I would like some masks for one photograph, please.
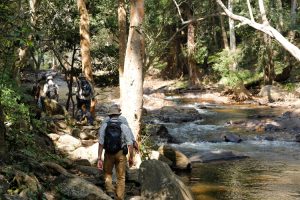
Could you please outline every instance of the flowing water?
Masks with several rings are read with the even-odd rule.
[[[254,115],[260,114],[277,116],[281,114],[281,110],[264,107],[252,107],[248,105],[232,105],[228,106],[212,104],[205,104],[205,109],[201,109],[202,103],[194,103],[200,101],[177,101],[179,106],[183,105],[195,107],[200,114],[204,116],[204,120],[186,123],[176,124],[164,124],[172,135],[184,142],[173,146],[180,150],[189,156],[198,153],[213,151],[217,152],[227,150],[242,153],[250,157],[249,158],[238,160],[213,162],[209,163],[194,163],[191,173],[182,173],[178,174],[181,178],[191,189],[196,199],[207,200],[278,200],[293,200],[300,199],[300,144],[286,139],[277,139],[273,141],[264,140],[260,132],[254,132],[229,128],[225,123],[231,120],[245,120]],[[244,141],[240,143],[224,142],[220,139],[222,134],[232,133],[241,135]]]

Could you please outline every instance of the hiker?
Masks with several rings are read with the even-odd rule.
[[[88,118],[88,124],[91,125],[93,124],[93,118],[90,112],[91,106],[91,102],[94,97],[94,91],[91,83],[81,74],[78,78],[77,81],[77,86],[75,89],[77,105],[77,121],[79,121],[82,119],[83,115],[82,105],[85,105],[86,110]]]
[[[43,88],[43,94],[44,92],[43,96],[50,98],[48,99],[53,99],[57,101],[58,101],[59,96],[58,93],[58,85],[53,82],[53,78],[50,74],[46,79],[46,83]]]
[[[37,109],[36,114],[35,118],[37,119],[40,119],[42,111],[45,111],[45,107],[43,102],[43,88],[46,83],[46,75],[42,73],[41,78],[38,79],[36,83],[33,87],[33,91],[36,104],[37,104],[38,110]]]
[[[119,200],[123,200],[125,195],[125,173],[127,164],[127,160],[126,156],[129,151],[129,158],[128,163],[130,167],[133,165],[133,154],[132,139],[129,127],[125,124],[121,122],[119,118],[121,114],[119,109],[115,106],[111,106],[108,113],[109,118],[108,122],[103,123],[99,130],[99,138],[98,159],[97,166],[99,169],[104,171],[105,187],[107,194],[114,199],[114,195]],[[114,188],[112,184],[112,171],[115,166],[116,170],[117,179],[116,192],[116,196],[114,193]],[[105,149],[104,162],[103,162],[101,157],[103,149]]]
[[[130,131],[130,135],[132,139],[133,144],[133,148],[137,154],[138,152],[139,154],[139,148],[138,143],[137,143],[135,138],[130,128],[127,120],[124,116],[120,115],[118,119],[121,123],[125,124],[129,129]],[[110,119],[109,115],[108,117],[106,117],[102,120],[102,124],[105,123],[107,123]],[[118,109],[121,114],[121,110],[120,107],[116,104],[114,104],[110,107],[115,107],[115,109]]]

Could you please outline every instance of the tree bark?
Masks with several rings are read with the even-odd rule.
[[[124,65],[126,49],[126,18],[125,1],[123,0],[119,0],[118,15],[119,34],[119,79],[120,95],[120,99],[122,99],[122,97],[126,91],[124,87],[123,89],[124,83]]]
[[[219,15],[220,19],[220,23],[222,35],[223,43],[225,49],[229,50],[229,47],[227,35],[225,27],[224,18],[222,14]],[[219,10],[220,10],[219,6],[218,9]]]
[[[251,20],[251,21],[255,21],[253,15],[252,8],[250,2],[250,0],[247,0],[247,4],[249,13]]]
[[[235,31],[235,27],[234,20],[230,18],[229,19],[229,35],[230,51],[234,54],[236,51],[236,42]],[[231,12],[233,12],[233,0],[228,0],[228,10]],[[235,62],[234,61],[231,67],[231,70],[236,71],[237,67],[237,63]]]
[[[199,76],[199,72],[197,69],[195,58],[194,59],[195,53],[195,23],[190,23],[188,24],[187,39],[187,45],[188,63],[189,81],[189,85],[192,86],[197,85],[200,83]],[[193,12],[188,4],[187,6],[186,4],[186,12],[188,20],[192,20],[193,18]]]
[[[296,46],[290,42],[284,37],[275,29],[271,26],[270,25],[266,26],[265,25],[254,22],[245,17],[233,14],[234,13],[230,12],[222,2],[221,0],[215,0],[222,8],[225,12],[227,16],[235,20],[239,21],[252,27],[267,34],[273,38],[278,42],[280,43],[282,47],[292,54],[299,62],[300,60],[300,49]]]
[[[85,76],[90,82],[94,83],[92,72],[91,58],[90,53],[90,42],[89,23],[89,16],[88,11],[86,5],[86,0],[77,0],[77,4],[80,16],[80,41],[81,51],[82,67],[82,71]]]
[[[295,28],[297,16],[297,9],[298,5],[297,0],[291,0],[291,24],[292,30],[289,31],[288,36],[290,42],[294,42],[295,36],[295,30],[294,30]]]
[[[125,57],[124,70],[124,87],[126,91],[122,97],[121,102],[122,110],[122,114],[126,117],[136,139],[139,137],[141,129],[141,119],[143,104],[143,78],[142,74],[144,63],[144,38],[142,34],[141,27],[143,21],[144,15],[144,0],[131,0],[130,3],[131,7],[130,12],[130,26]]]
[[[275,73],[274,66],[273,57],[272,42],[270,36],[263,34],[263,38],[265,46],[266,46],[265,49],[267,57],[263,59],[265,59],[264,66],[264,84],[267,85],[272,85],[273,82],[275,77]],[[263,25],[268,26],[270,26],[269,22],[267,18],[266,12],[264,7],[263,0],[259,0],[259,9],[261,14]]]
[[[5,142],[6,128],[4,122],[5,117],[4,116],[3,109],[0,101],[0,154],[2,158],[6,153],[6,140]],[[0,95],[1,97],[1,93],[0,91]]]

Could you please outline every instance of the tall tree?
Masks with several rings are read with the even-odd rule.
[[[144,63],[144,39],[141,28],[143,22],[144,14],[144,0],[130,0],[130,26],[125,57],[124,72],[124,87],[120,87],[127,91],[122,93],[123,95],[121,101],[122,111],[123,115],[127,118],[129,125],[133,132],[135,138],[138,138],[141,130],[141,119],[143,104],[143,75],[142,75]]]
[[[229,18],[229,35],[230,47],[230,51],[234,54],[236,51],[236,43],[235,28],[235,24],[233,19]],[[228,10],[231,12],[233,12],[233,10],[234,4],[233,6],[234,0],[228,0]],[[237,64],[238,63],[234,62],[231,67],[233,71],[235,71],[237,66]]]
[[[218,11],[221,13],[219,14],[220,22],[221,29],[223,44],[225,49],[229,50],[229,46],[228,42],[227,33],[225,27],[224,18],[220,11],[219,5],[218,7]]]
[[[119,34],[119,77],[120,95],[121,100],[123,95],[122,92],[125,92],[125,90],[121,88],[124,86],[123,80],[124,74],[124,64],[126,49],[126,18],[125,1],[123,0],[119,0],[118,11],[118,16]]]
[[[196,85],[200,83],[199,76],[199,72],[197,68],[195,57],[195,49],[196,43],[195,45],[195,40],[196,34],[195,36],[196,30],[195,32],[196,27],[196,23],[194,22],[192,22],[188,24],[187,37],[187,55],[189,78],[189,82],[190,86]],[[189,3],[185,5],[185,10],[187,18],[187,20],[193,21],[194,20],[193,11],[191,7],[191,2],[189,2]]]
[[[80,15],[80,41],[81,51],[82,67],[82,71],[85,76],[89,81],[93,82],[92,67],[91,63],[90,46],[90,41],[89,22],[89,15],[88,10],[86,4],[86,0],[77,0],[77,4]]]
[[[269,35],[263,34],[263,39],[265,46],[265,51],[267,56],[264,59],[263,65],[264,69],[264,81],[265,85],[272,85],[273,81],[275,77],[274,65],[273,58],[273,54],[271,37]],[[267,17],[264,5],[263,0],[259,0],[259,9],[261,14],[262,20],[262,24],[266,26],[268,26],[270,25],[268,20]]]

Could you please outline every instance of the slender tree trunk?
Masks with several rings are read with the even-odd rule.
[[[144,15],[144,0],[131,0],[130,3],[131,7],[130,12],[130,26],[125,57],[124,70],[124,88],[126,88],[126,93],[123,93],[124,95],[121,100],[122,110],[123,115],[127,118],[130,128],[131,128],[136,139],[139,137],[141,129],[141,119],[143,104],[143,77],[142,73],[144,64],[144,38],[142,34],[141,27],[143,21]]]
[[[282,2],[281,0],[277,0],[276,2],[276,6],[278,11],[279,18],[278,20],[277,27],[276,27],[279,32],[282,32],[284,23],[283,18],[283,11],[284,13],[283,9]]]
[[[90,42],[89,23],[89,16],[88,11],[86,5],[86,0],[77,0],[77,4],[80,15],[80,41],[81,51],[82,67],[82,71],[86,78],[93,83],[94,83],[92,72],[91,58],[90,51]]]
[[[249,13],[251,20],[251,21],[255,21],[254,20],[252,9],[250,2],[250,0],[247,0],[247,4]]]
[[[229,30],[230,38],[229,36],[230,44],[230,50],[234,55],[236,51],[236,45],[235,28],[235,24],[233,19],[229,18]],[[231,12],[233,12],[233,0],[228,0],[228,10]],[[231,67],[231,70],[236,71],[237,67],[237,63],[235,62],[234,62]]]
[[[187,53],[188,59],[187,57],[188,65],[189,83],[190,86],[192,86],[196,85],[200,83],[199,76],[199,72],[197,69],[197,67],[196,62],[194,57],[195,55],[195,23],[190,23],[188,24],[187,39]],[[188,19],[189,20],[193,20],[193,11],[190,7],[190,5],[186,4],[185,8],[186,10],[186,15]]]
[[[6,132],[6,128],[4,122],[5,117],[4,116],[3,109],[0,101],[0,155],[3,159],[3,155],[7,154],[6,153],[6,142],[5,138]],[[1,97],[1,93],[0,91],[0,95]]]
[[[273,58],[272,41],[269,35],[263,34],[263,38],[266,50],[266,52],[267,58],[265,58],[264,69],[264,84],[267,85],[272,85],[273,82],[275,77],[275,73],[274,66]],[[263,2],[263,0],[259,0],[259,7],[262,19],[263,25],[268,26],[270,25],[268,20],[267,17]]]
[[[126,18],[125,1],[123,0],[119,0],[118,15],[119,33],[119,77],[120,95],[120,99],[122,99],[123,93],[127,92],[126,91],[124,87],[123,89],[124,83],[124,65],[126,49]]]
[[[222,14],[219,15],[220,19],[220,23],[222,35],[223,43],[225,49],[229,50],[228,38],[227,35],[225,27],[224,18]],[[218,6],[218,10],[220,11],[220,9]]]
[[[289,31],[288,36],[289,40],[292,42],[294,42],[295,36],[295,28],[297,16],[297,10],[298,4],[297,0],[291,0],[291,24],[292,30]]]

